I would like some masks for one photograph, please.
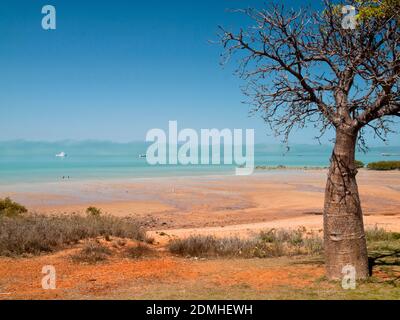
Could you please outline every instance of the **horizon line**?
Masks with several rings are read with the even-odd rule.
[[[53,144],[62,143],[73,143],[77,144],[90,143],[104,143],[124,145],[132,144],[137,143],[147,144],[151,144],[153,142],[147,142],[143,140],[119,141],[108,140],[96,139],[69,139],[47,140],[40,140],[18,139],[10,139],[4,140],[0,139],[0,143],[15,143],[19,142],[30,143],[34,144],[35,143]],[[332,143],[317,143],[319,142],[313,143],[289,143],[287,144],[275,142],[275,143],[262,142],[258,142],[254,144],[255,146],[259,145],[272,146],[301,146],[299,145],[308,146],[313,146],[330,147]],[[383,144],[381,145],[372,145],[369,147],[400,147],[400,145]],[[179,142],[183,144],[185,142]]]

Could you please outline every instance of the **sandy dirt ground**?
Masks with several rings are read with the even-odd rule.
[[[55,299],[92,300],[101,299],[146,300],[150,299],[205,300],[211,299],[234,300],[246,299],[253,300],[284,299],[380,299],[384,297],[399,300],[400,294],[399,288],[388,285],[383,287],[379,284],[400,276],[400,269],[393,270],[383,269],[375,270],[374,276],[378,284],[374,286],[373,296],[369,287],[367,297],[362,290],[353,293],[342,290],[339,283],[334,283],[324,280],[324,268],[322,258],[304,257],[287,257],[263,259],[203,259],[175,257],[158,246],[153,247],[155,253],[150,256],[139,259],[128,259],[123,253],[126,247],[112,247],[113,238],[110,243],[113,254],[107,261],[92,265],[73,261],[72,256],[79,250],[81,246],[53,254],[35,257],[14,259],[8,258],[0,258],[0,300],[40,300]],[[43,277],[42,268],[49,265],[56,269],[56,290],[43,290],[42,285]]]
[[[302,225],[315,229],[322,228],[322,211],[327,170],[276,170],[258,173],[248,177],[225,176],[221,177],[203,177],[146,179],[121,181],[61,182],[33,185],[24,185],[0,187],[0,197],[9,196],[27,206],[30,210],[45,213],[75,212],[83,214],[88,206],[95,206],[112,215],[123,216],[131,215],[143,218],[150,230],[166,231],[170,234],[182,235],[202,230],[206,233],[234,233],[274,227],[285,228],[295,228]],[[360,170],[358,180],[366,225],[381,225],[391,231],[400,231],[400,172],[377,172]]]
[[[198,260],[178,258],[161,251],[154,257],[137,260],[128,259],[118,255],[118,249],[114,249],[114,257],[106,262],[95,265],[77,264],[72,261],[71,257],[78,249],[71,249],[56,254],[38,257],[21,259],[0,259],[0,299],[140,299],[185,297],[190,298],[207,298],[211,288],[224,288],[215,294],[223,294],[228,299],[232,288],[242,292],[242,287],[259,291],[279,290],[281,286],[285,285],[295,288],[303,288],[312,283],[314,279],[322,276],[324,272],[323,266],[316,264],[301,266],[286,266],[284,259],[224,260]],[[41,270],[44,265],[53,265],[57,272],[56,290],[43,290],[41,284],[43,276]]]
[[[158,256],[136,261],[116,255],[106,263],[95,266],[72,263],[71,256],[76,248],[45,256],[13,259],[0,258],[0,299],[93,299],[204,298],[228,298],[232,297],[245,298],[243,292],[249,292],[257,297],[278,297],[269,293],[305,288],[325,273],[321,262],[314,262],[298,265],[280,259],[230,260],[191,260],[175,257],[167,253],[162,246],[172,237],[185,237],[192,234],[237,235],[245,236],[268,228],[295,228],[302,226],[316,230],[322,230],[322,213],[326,170],[278,171],[262,172],[249,177],[209,177],[129,180],[123,181],[59,182],[50,184],[0,187],[0,197],[9,196],[36,212],[50,213],[71,212],[83,213],[87,207],[93,205],[112,215],[125,216],[130,215],[142,218],[157,241]],[[400,231],[400,172],[374,172],[361,170],[358,178],[366,226],[370,227],[378,225],[392,231]],[[57,290],[51,291],[42,290],[40,282],[43,276],[41,270],[44,265],[54,265],[57,270]]]

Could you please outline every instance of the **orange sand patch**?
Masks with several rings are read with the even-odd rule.
[[[216,274],[210,280],[218,286],[232,286],[240,284],[245,284],[259,290],[271,289],[278,286],[290,286],[294,288],[304,288],[312,283],[324,274],[324,269],[320,267],[307,267],[302,266],[298,267],[277,267],[264,270],[247,270],[226,274]]]
[[[77,296],[82,297],[88,295],[95,296],[99,294],[103,295],[111,290],[117,289],[137,280],[145,280],[158,281],[172,277],[177,277],[189,273],[184,269],[182,264],[170,258],[141,260],[136,261],[125,259],[111,259],[109,262],[95,265],[86,265],[73,263],[65,252],[60,254],[50,256],[27,259],[0,259],[0,276],[1,280],[0,285],[3,293],[11,293],[8,295],[0,295],[0,298],[25,299],[42,299],[65,298]],[[44,265],[51,265],[55,267],[57,274],[57,290],[43,290],[41,286],[41,282],[43,275],[41,271]],[[69,254],[73,251],[67,251]]]
[[[202,283],[208,287],[220,288],[241,285],[245,285],[258,290],[269,290],[279,286],[302,287],[309,285],[325,271],[319,266],[288,266],[284,267],[274,266],[266,267],[261,260],[213,260],[199,261],[173,257],[167,254],[161,254],[157,257],[140,260],[133,260],[115,256],[106,262],[95,265],[90,265],[73,263],[70,257],[77,249],[70,249],[52,255],[23,259],[0,258],[0,299],[76,299],[113,298],[114,292],[127,292],[129,297],[134,299],[136,294],[144,292],[156,284],[171,285],[184,285],[189,288],[194,284]],[[51,265],[55,267],[57,274],[57,290],[45,290],[41,288],[41,282],[43,275],[41,271],[44,265]]]

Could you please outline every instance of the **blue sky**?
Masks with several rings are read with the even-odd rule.
[[[51,0],[43,1],[29,0],[1,0],[0,5],[0,116],[2,120],[0,128],[0,140],[26,139],[31,140],[82,140],[91,139],[119,141],[143,141],[148,130],[152,128],[167,128],[169,120],[177,120],[180,128],[255,128],[257,142],[278,143],[279,139],[273,138],[260,117],[248,117],[248,106],[241,103],[244,99],[240,89],[241,82],[233,75],[231,67],[222,68],[219,64],[220,46],[208,42],[216,39],[217,26],[238,27],[244,23],[241,16],[227,12],[226,8],[239,8],[262,5],[262,1],[243,0],[155,1],[139,1]],[[57,31],[46,31],[41,28],[41,7],[47,4],[53,4],[57,10]],[[314,131],[309,129],[294,133],[291,142],[296,143],[313,143]],[[287,6],[298,5],[299,1],[284,1]]]

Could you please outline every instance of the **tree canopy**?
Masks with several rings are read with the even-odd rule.
[[[388,19],[393,18],[398,19],[400,18],[399,14],[400,10],[400,0],[359,0],[355,2],[358,6],[359,12],[357,18],[361,20],[367,20],[373,18]]]
[[[369,1],[357,0],[344,3],[354,5],[359,11],[356,29],[344,29],[342,25],[343,14],[337,8],[337,4],[325,0],[325,10],[321,12],[313,12],[309,10],[285,10],[284,6],[274,4],[262,9],[246,9],[237,11],[248,16],[252,22],[250,27],[233,32],[221,27],[220,39],[225,49],[223,56],[225,62],[234,56],[239,59],[238,75],[247,81],[244,91],[256,111],[261,111],[265,120],[275,131],[278,135],[283,135],[286,142],[293,128],[313,125],[321,130],[317,138],[324,134],[328,128],[351,129],[359,133],[359,145],[366,146],[363,134],[365,129],[370,128],[383,140],[391,130],[394,116],[400,117],[400,95],[399,91],[400,61],[399,45],[400,41],[399,15],[398,6],[399,0],[389,0]]]

